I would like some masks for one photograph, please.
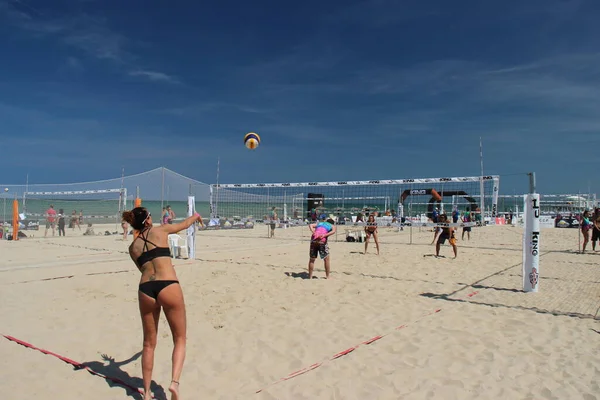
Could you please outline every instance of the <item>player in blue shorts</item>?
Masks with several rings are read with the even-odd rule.
[[[327,242],[327,238],[336,233],[336,228],[332,219],[325,220],[325,216],[321,215],[321,221],[315,224],[310,224],[309,227],[312,233],[310,245],[310,252],[309,254],[310,258],[308,266],[309,275],[309,279],[312,279],[315,261],[318,254],[324,261],[326,279],[329,279],[330,275],[330,259],[329,248]]]

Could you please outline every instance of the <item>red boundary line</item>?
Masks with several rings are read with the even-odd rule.
[[[143,395],[143,390],[132,386],[122,380],[105,375],[95,371],[83,364],[58,354],[35,346],[29,343],[11,336],[2,334],[2,336],[8,340],[23,346],[57,358],[66,363],[80,369],[84,369],[91,374],[116,383]],[[362,345],[369,345],[394,332],[390,332],[370,338],[354,346],[337,353],[330,357],[320,362],[318,362],[294,372],[256,391],[255,393],[260,393],[269,387],[279,383],[296,377],[304,374],[321,366],[327,362],[335,360],[351,353]],[[440,308],[428,313],[413,321],[415,323],[428,316],[436,314],[443,310]],[[403,324],[393,329],[398,330],[408,327],[408,324]],[[476,291],[465,296],[471,298],[480,292]]]
[[[27,342],[21,340],[14,337],[2,334],[2,336],[8,340],[23,346],[30,349],[36,350],[44,354],[52,356],[59,359],[64,362],[73,366],[79,369],[83,369],[93,375],[100,377],[104,379],[109,380],[143,395],[144,394],[143,390],[132,386],[125,382],[120,379],[111,377],[100,373],[93,370],[87,366],[83,364],[68,358],[44,349],[35,346]]]
[[[333,355],[320,362],[315,363],[309,366],[294,372],[278,380],[273,382],[258,390],[254,393],[259,393],[272,386],[304,374],[321,366],[329,361],[333,361],[349,354],[358,348],[362,345],[370,345],[386,336],[388,336],[396,330],[402,329],[408,326],[410,324],[403,324],[384,334],[375,336],[347,349]],[[438,313],[442,311],[441,308],[425,314],[410,323],[413,324],[424,318]],[[472,297],[478,294],[480,292],[476,291],[466,295],[466,297]]]

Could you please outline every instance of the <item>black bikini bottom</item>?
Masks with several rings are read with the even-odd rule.
[[[156,299],[161,291],[168,286],[175,283],[180,283],[176,280],[156,280],[154,281],[148,281],[143,283],[139,285],[139,291],[143,293],[152,298]]]

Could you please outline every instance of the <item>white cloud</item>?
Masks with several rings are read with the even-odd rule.
[[[180,84],[181,82],[176,78],[165,73],[154,71],[140,70],[129,71],[129,75],[135,77],[142,77],[147,79],[151,81],[159,82],[163,82],[175,84]]]
[[[207,101],[205,102],[200,102],[184,106],[169,108],[161,111],[161,113],[179,116],[200,116],[204,117],[202,114],[219,110],[229,110],[240,111],[245,113],[266,115],[275,111],[269,108],[252,105],[232,103],[219,101]]]
[[[50,18],[40,12],[24,7],[19,9],[7,2],[0,2],[0,20],[3,15],[6,22],[37,37],[54,37],[58,42],[98,60],[108,61],[118,66],[124,70],[128,70],[130,76],[142,76],[152,81],[161,82],[180,83],[177,79],[165,73],[140,67],[139,57],[130,50],[137,45],[134,41],[110,28],[105,19],[85,14],[78,14],[66,17]]]
[[[75,57],[70,56],[66,58],[65,64],[68,69],[72,71],[83,71],[84,68],[82,63],[79,59]]]

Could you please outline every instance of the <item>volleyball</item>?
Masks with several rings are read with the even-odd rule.
[[[253,150],[257,148],[259,146],[260,142],[260,136],[254,132],[250,132],[245,135],[244,139],[244,143],[247,148]]]

